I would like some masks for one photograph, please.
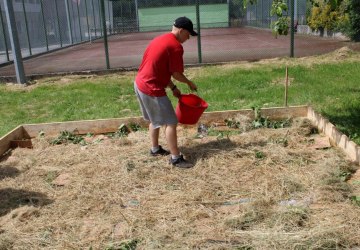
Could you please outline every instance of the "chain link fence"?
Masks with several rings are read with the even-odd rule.
[[[238,0],[12,0],[14,10],[16,27],[20,45],[22,58],[31,58],[36,55],[58,51],[67,55],[74,62],[81,57],[87,58],[76,69],[75,65],[73,70],[90,70],[107,69],[104,65],[100,66],[96,64],[98,60],[103,60],[104,51],[99,44],[106,48],[111,68],[128,67],[135,67],[139,65],[144,50],[149,41],[161,32],[170,31],[173,21],[180,16],[186,16],[193,20],[195,29],[200,33],[200,37],[194,38],[184,44],[185,50],[185,63],[207,63],[257,59],[281,56],[289,56],[290,44],[290,36],[275,39],[271,34],[270,26],[272,21],[276,20],[270,13],[272,0],[257,0],[256,4],[243,8],[243,0]],[[0,74],[2,66],[11,64],[14,59],[6,15],[5,0],[0,0]],[[306,25],[307,0],[293,0],[295,25]],[[51,73],[60,70],[53,66],[48,69],[46,73]],[[312,41],[308,41],[305,46],[309,48]],[[287,0],[287,5],[291,6],[291,0]],[[50,62],[43,60],[44,65]],[[102,1],[105,9],[101,8]],[[64,64],[72,63],[64,61]]]
[[[55,50],[84,42],[90,41],[103,36],[102,21],[100,10],[100,0],[12,0],[15,17],[16,27],[21,49],[22,57],[24,58],[41,53]],[[10,42],[10,35],[7,28],[8,24],[6,17],[4,0],[0,1],[0,28],[1,32],[0,39],[0,63],[13,60]],[[112,2],[108,0],[104,0],[105,4],[106,23],[110,31],[113,18]]]

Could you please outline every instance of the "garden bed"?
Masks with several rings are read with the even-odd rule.
[[[31,132],[31,126],[23,126],[31,142],[32,148],[16,148],[8,152],[0,163],[0,249],[210,249],[330,249],[355,247],[360,245],[359,230],[360,224],[359,211],[360,179],[354,174],[358,167],[339,147],[333,147],[334,140],[322,133],[314,123],[305,117],[291,117],[279,121],[256,119],[247,112],[220,113],[217,120],[205,113],[203,123],[196,126],[179,126],[179,145],[186,158],[195,164],[194,168],[186,170],[175,168],[168,164],[168,157],[149,157],[150,142],[147,131],[138,127],[128,126],[129,131],[119,130],[97,135],[82,133],[58,134]],[[166,147],[163,130],[159,141]],[[52,131],[50,127],[42,126],[43,130]]]

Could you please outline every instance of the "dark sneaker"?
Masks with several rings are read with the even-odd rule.
[[[170,159],[170,163],[174,166],[180,168],[192,168],[193,166],[193,164],[187,161],[183,158],[183,154],[182,156],[181,154],[179,158],[175,160],[171,158]]]
[[[150,155],[153,156],[163,156],[168,155],[171,153],[168,151],[163,149],[162,146],[159,146],[159,148],[156,152],[152,152],[152,150],[150,150]]]

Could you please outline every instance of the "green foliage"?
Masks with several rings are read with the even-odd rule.
[[[351,40],[356,41],[360,41],[360,1],[358,0],[350,0],[349,19],[349,30],[348,34]]]
[[[287,35],[289,30],[289,23],[290,19],[282,15],[286,12],[287,12],[288,8],[286,3],[285,0],[274,0],[272,4],[270,13],[273,17],[274,15],[278,16],[276,21],[272,21],[271,25],[272,31],[276,38],[279,35]]]
[[[130,123],[129,126],[131,130],[135,132],[141,130],[141,126],[139,124],[135,123]]]
[[[332,9],[332,6],[325,0],[316,0],[315,5],[312,7],[310,16],[308,19],[308,24],[311,29],[322,32],[325,28],[329,30],[333,30],[337,25],[338,16],[338,12]]]
[[[74,144],[86,144],[83,137],[79,135],[65,130],[66,131],[61,131],[59,136],[50,142],[53,145],[62,144],[66,144],[70,142]]]
[[[226,124],[229,128],[240,128],[240,122],[235,120],[236,119],[228,118],[230,119],[226,119],[224,120]]]
[[[128,136],[129,132],[130,134],[130,130],[125,124],[121,124],[118,129],[113,135],[115,137],[124,137]]]
[[[120,243],[113,244],[105,248],[105,250],[135,250],[139,241],[138,239],[134,239],[132,240],[127,240]]]
[[[356,35],[353,34],[360,34],[360,1],[356,0],[312,0],[311,3],[310,12],[307,16],[308,23],[309,27],[316,31],[320,30],[321,32],[325,29],[336,31],[339,31],[348,36],[353,40],[356,41]]]
[[[265,154],[264,153],[260,151],[256,151],[255,154],[255,158],[260,159],[261,159],[265,158]]]
[[[350,0],[343,0],[338,7],[338,14],[337,27],[336,29],[344,34],[348,35],[350,31],[350,19],[349,12],[350,4]]]
[[[260,108],[256,107],[251,108],[254,110],[254,119],[252,122],[252,127],[256,129],[259,128],[275,128],[273,129],[288,127],[291,125],[291,121],[289,119],[282,121],[270,121],[268,118],[262,117],[261,113]]]
[[[360,206],[360,196],[351,196],[350,199],[354,205],[359,206]]]
[[[287,4],[282,0],[274,0],[272,4],[271,11],[271,15],[275,15],[279,17],[281,17],[283,16],[283,12],[288,10]]]
[[[248,7],[246,6],[250,5],[248,4],[252,5],[257,3],[257,0],[243,0],[243,3],[244,9]]]

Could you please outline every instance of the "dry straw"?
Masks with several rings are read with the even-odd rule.
[[[279,129],[261,129],[252,130],[242,117],[237,117],[240,125],[236,130],[221,126],[210,129],[209,135],[198,135],[196,128],[179,128],[179,143],[184,154],[196,167],[186,170],[169,166],[167,157],[149,157],[149,139],[146,131],[131,132],[127,137],[109,138],[105,137],[86,139],[90,143],[85,146],[75,144],[49,145],[49,138],[33,139],[34,149],[17,149],[0,162],[0,249],[229,249],[338,249],[359,246],[360,207],[353,204],[350,198],[356,187],[345,181],[344,177],[350,177],[357,167],[346,161],[344,154],[336,148],[315,149],[315,141],[321,137],[307,120],[295,120],[292,127]],[[162,134],[161,143],[167,145]]]

